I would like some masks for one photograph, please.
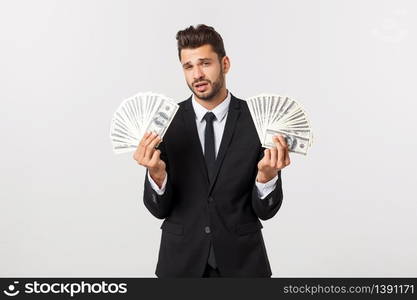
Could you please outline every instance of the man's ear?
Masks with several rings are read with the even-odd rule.
[[[230,60],[228,56],[224,56],[221,61],[222,68],[225,75],[229,70],[231,65],[230,64]]]

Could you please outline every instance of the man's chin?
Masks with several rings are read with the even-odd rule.
[[[211,94],[209,90],[208,90],[201,92],[194,90],[194,92],[195,96],[202,100],[204,100],[208,101],[212,99],[213,97],[213,95]]]

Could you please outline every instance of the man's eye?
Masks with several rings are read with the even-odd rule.
[[[207,66],[207,65],[211,65],[209,64],[211,63],[207,62],[202,63]]]
[[[190,69],[192,67],[190,66],[185,66],[185,69]]]

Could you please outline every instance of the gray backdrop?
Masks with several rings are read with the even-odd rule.
[[[329,276],[417,276],[416,139],[414,117],[416,105],[416,57],[417,5],[415,1],[257,1],[249,4],[233,1],[0,1],[0,132],[1,136],[0,175],[0,276],[124,276],[153,277],[159,248],[161,220],[154,218],[145,208],[142,201],[144,169],[133,161],[131,154],[113,155],[108,134],[112,114],[123,99],[137,92],[152,90],[181,101],[190,96],[177,56],[175,35],[178,30],[200,23],[212,25],[222,34],[232,67],[226,78],[229,90],[236,96],[243,98],[266,92],[290,95],[302,103],[309,114],[315,135],[315,143],[307,157],[292,155],[292,164],[282,172],[284,195],[283,206],[274,218],[263,222],[263,232],[274,277]]]

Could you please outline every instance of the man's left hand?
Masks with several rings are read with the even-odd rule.
[[[288,152],[288,146],[283,136],[279,135],[272,137],[275,144],[274,148],[264,150],[264,156],[258,163],[258,172],[256,180],[261,183],[265,183],[271,180],[277,175],[280,170],[284,168],[290,164],[290,158]]]

